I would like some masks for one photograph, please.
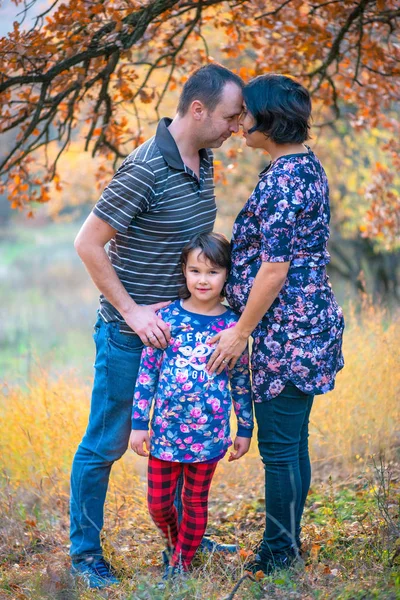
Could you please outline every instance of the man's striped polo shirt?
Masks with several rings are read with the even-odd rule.
[[[116,235],[110,242],[108,249],[109,258],[122,284],[136,303],[144,305],[177,298],[179,289],[183,282],[180,264],[180,255],[185,244],[197,233],[213,231],[216,213],[213,179],[213,159],[211,150],[206,149],[200,150],[200,179],[183,162],[176,144],[168,129],[171,119],[163,119],[159,122],[155,136],[136,149],[125,159],[93,209],[93,213],[116,230]],[[100,313],[105,322],[121,320],[121,331],[132,332],[118,312],[102,294],[100,300]]]

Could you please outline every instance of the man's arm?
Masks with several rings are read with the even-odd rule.
[[[152,336],[151,344],[158,348],[165,348],[169,341],[170,337],[169,327],[154,312],[170,303],[162,302],[147,306],[142,306],[135,303],[120,281],[113,267],[105,250],[105,245],[116,235],[116,230],[91,212],[84,223],[75,240],[74,246],[96,286],[107,299],[120,313],[129,327],[139,336],[144,344],[149,345],[150,341],[148,335],[154,334],[155,340]]]

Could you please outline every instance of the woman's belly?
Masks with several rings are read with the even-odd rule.
[[[338,305],[334,296],[325,267],[312,268],[290,267],[286,281],[279,294],[258,325],[265,329],[271,329],[285,340],[308,335],[325,330],[343,317],[342,310]],[[229,278],[226,288],[226,297],[231,307],[239,312],[243,311],[251,291],[254,278],[252,274],[244,271],[244,275],[241,279],[236,272]]]

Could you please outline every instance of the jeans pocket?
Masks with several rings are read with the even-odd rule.
[[[126,334],[119,331],[118,325],[114,325],[109,328],[108,337],[110,345],[117,349],[127,352],[131,352],[136,353],[142,350],[144,346],[139,336],[135,334]]]

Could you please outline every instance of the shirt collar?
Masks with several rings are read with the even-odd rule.
[[[307,148],[307,152],[284,155],[280,157],[274,161],[270,161],[263,170],[259,173],[259,177],[261,177],[266,173],[267,173],[273,163],[274,162],[280,158],[291,158],[294,156],[309,156],[313,155],[313,153],[310,147],[306,144],[303,145]]]
[[[259,177],[261,177],[266,173],[267,173],[271,166],[272,162],[271,160],[271,162],[267,164],[265,168],[259,173]]]
[[[185,171],[185,166],[182,160],[179,150],[175,141],[168,129],[169,125],[172,123],[172,119],[168,118],[164,118],[160,120],[156,132],[155,141],[163,157],[169,166],[175,169]],[[203,148],[199,150],[200,159],[210,164],[209,158],[207,150]]]

